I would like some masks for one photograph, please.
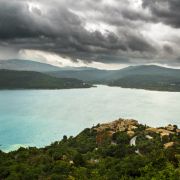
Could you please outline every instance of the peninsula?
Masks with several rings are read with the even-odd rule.
[[[61,78],[53,77],[49,75],[38,72],[30,71],[24,71],[4,70],[0,70],[0,89],[62,89],[81,88],[88,88],[92,86],[87,83],[85,83],[82,81],[77,79],[71,78]]]

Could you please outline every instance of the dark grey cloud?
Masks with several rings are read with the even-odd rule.
[[[180,1],[178,0],[143,0],[143,6],[144,8],[148,8],[157,21],[162,22],[166,24],[170,25],[176,28],[180,28]]]
[[[41,11],[41,10],[36,7],[30,7],[32,6],[26,2],[28,1],[22,2],[24,1],[13,1],[10,3],[6,1],[2,0],[1,2],[0,0],[0,38],[3,39],[27,38],[49,37],[54,38],[55,38],[66,32],[67,33],[71,33],[72,29],[74,30],[72,31],[79,31],[81,27],[81,22],[75,14],[73,14],[66,9],[62,7],[54,8],[49,9],[48,13],[43,15]],[[31,10],[29,9],[32,8]]]
[[[174,0],[170,4],[167,0],[163,0],[169,3],[168,7],[164,5],[162,0],[158,1],[159,5],[163,4],[166,10],[167,7],[166,19],[163,15],[160,8],[156,7],[153,3],[157,4],[157,0],[144,0],[139,10],[135,6],[134,1],[122,0],[82,0],[78,1],[70,0],[52,0],[51,2],[47,0],[11,0],[13,1],[0,0],[0,47],[18,50],[25,49],[30,49],[54,52],[63,56],[68,56],[75,61],[78,58],[88,61],[99,61],[107,63],[132,63],[133,59],[141,61],[149,61],[153,59],[160,58],[164,55],[168,55],[174,58],[177,58],[176,50],[178,42],[172,41],[173,45],[170,43],[163,43],[164,39],[162,40],[162,44],[155,39],[151,38],[147,32],[148,25],[160,22],[171,25],[177,29],[179,19],[174,18],[179,16],[178,12],[172,14],[168,11],[173,11],[173,8],[177,9],[179,2]],[[148,13],[145,9],[149,9],[152,13]]]
[[[165,51],[169,54],[173,54],[173,48],[172,47],[168,45],[164,45],[163,49],[164,47],[164,51]]]

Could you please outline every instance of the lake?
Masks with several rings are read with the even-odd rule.
[[[63,135],[77,135],[82,130],[87,127],[91,127],[98,123],[109,122],[120,117],[137,119],[140,123],[152,126],[164,126],[171,123],[180,126],[180,92],[163,92],[121,88],[98,85],[97,88],[83,89],[55,90],[6,90],[0,91],[0,148],[4,151],[8,151],[16,149],[21,146],[34,146],[41,147],[49,144],[54,141],[60,140]]]

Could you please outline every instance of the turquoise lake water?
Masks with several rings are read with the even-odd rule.
[[[176,92],[162,92],[131,89],[125,89],[117,87],[98,86],[97,88],[85,89],[57,90],[8,90],[0,91],[0,148],[4,151],[8,151],[16,149],[20,146],[36,146],[41,147],[49,144],[54,141],[61,139],[63,135],[77,135],[82,130],[87,127],[90,127],[99,123],[108,122],[119,118],[120,117],[137,119],[140,123],[147,124],[151,126],[164,126],[170,123],[180,125],[180,93]]]

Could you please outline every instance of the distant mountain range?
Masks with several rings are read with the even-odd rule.
[[[0,69],[16,70],[19,71],[35,71],[39,72],[56,71],[61,70],[61,68],[47,64],[33,61],[27,60],[18,60],[14,59],[12,60],[8,60],[0,61]]]
[[[128,88],[145,89],[151,90],[166,91],[179,91],[180,93],[180,77],[173,77],[167,76],[155,75],[151,74],[153,75],[136,75],[126,76],[114,81],[111,82],[107,85],[112,86],[119,86],[124,88]]]
[[[74,67],[63,67],[63,68],[50,65],[33,61],[21,60],[9,60],[7,61],[0,61],[0,69],[16,70],[20,71],[24,70],[25,71],[35,71],[42,72],[51,76],[58,78],[73,78],[78,79],[85,82],[91,83],[95,83],[106,84],[112,86],[117,86],[131,88],[150,89],[157,90],[180,91],[180,70],[178,69],[165,68],[160,66],[151,65],[131,66],[123,69],[117,70],[101,70],[93,68],[82,67],[78,68]]]
[[[176,69],[165,68],[163,67],[151,65],[152,66],[140,66],[130,67],[126,68],[121,71],[121,77],[117,78],[116,80],[112,80],[109,84],[111,86],[118,86],[126,88],[148,89],[150,90],[169,91],[180,91],[180,70]]]
[[[56,71],[73,70],[86,70],[91,68],[84,67],[80,68],[68,67],[59,67],[44,63],[29,60],[25,60],[13,59],[11,60],[1,60],[0,63],[0,69],[16,70],[19,71],[30,71],[45,72]]]
[[[69,71],[57,71],[49,72],[49,74],[50,74],[57,77],[73,77],[86,81],[91,82],[95,82],[108,83],[128,76],[147,75],[162,76],[175,78],[179,78],[180,76],[180,70],[178,69],[174,69],[166,68],[158,66],[152,65],[143,65],[139,66],[130,66],[126,68],[118,70],[108,70],[90,69],[78,71],[71,70]]]

